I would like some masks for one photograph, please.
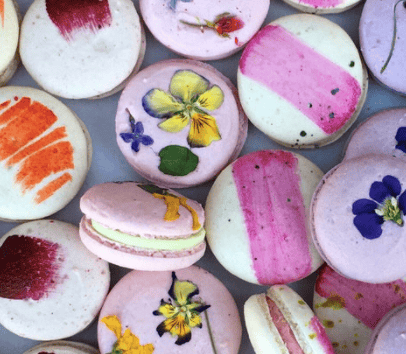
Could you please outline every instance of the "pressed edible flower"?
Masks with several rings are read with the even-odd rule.
[[[144,128],[142,122],[135,122],[134,118],[133,118],[130,113],[130,119],[131,133],[121,133],[120,136],[123,140],[127,143],[131,142],[131,147],[133,151],[138,152],[139,152],[139,148],[140,144],[147,146],[151,145],[153,144],[153,140],[150,136],[146,135],[144,135]]]
[[[400,127],[397,131],[395,138],[397,142],[395,148],[400,150],[405,153],[406,153],[406,127]]]

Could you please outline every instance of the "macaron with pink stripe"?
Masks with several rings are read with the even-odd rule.
[[[240,59],[237,76],[240,100],[246,114],[253,124],[272,139],[285,146],[297,148],[311,148],[325,145],[338,139],[352,124],[360,112],[366,97],[367,89],[367,72],[361,61],[358,50],[346,32],[339,26],[324,18],[307,14],[297,14],[279,18],[266,26],[254,36],[245,49]]]
[[[301,11],[309,13],[318,14],[336,13],[340,13],[349,9],[357,5],[362,0],[282,0],[285,2],[295,8]]]
[[[382,318],[393,308],[406,302],[406,278],[383,284],[372,284],[349,279],[342,276],[326,265],[321,268],[316,282],[313,303],[314,311],[324,326],[335,350],[335,354],[363,354],[374,329]]]
[[[293,290],[285,285],[275,285],[268,289],[266,293],[251,296],[246,302],[244,306],[244,314],[249,337],[256,354],[303,354],[307,353],[318,354],[334,354],[334,350],[330,342],[322,325],[311,309],[301,297]]]
[[[306,277],[313,272],[322,264],[322,260],[314,248],[307,225],[309,209],[312,194],[323,175],[322,171],[310,161],[300,155],[280,150],[263,150],[246,155],[238,159],[221,172],[210,191],[206,203],[206,233],[211,249],[218,260],[227,270],[243,280],[253,283],[265,285],[290,283]]]

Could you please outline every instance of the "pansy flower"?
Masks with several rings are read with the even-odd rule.
[[[406,127],[400,127],[397,131],[395,138],[397,142],[397,145],[394,147],[405,153],[406,153]]]
[[[212,141],[221,139],[220,133],[215,118],[205,111],[214,111],[222,105],[224,99],[224,95],[221,89],[216,85],[209,88],[209,81],[190,70],[180,70],[175,73],[171,80],[169,89],[170,94],[160,89],[152,89],[143,97],[142,102],[144,108],[147,113],[153,117],[158,118],[168,118],[161,122],[158,126],[163,130],[174,133],[180,132],[190,123],[190,128],[187,140],[191,147],[204,147],[210,145]]]
[[[169,332],[173,336],[177,336],[178,338],[174,344],[181,345],[190,341],[192,328],[197,327],[202,328],[202,320],[200,314],[211,306],[198,301],[193,301],[191,298],[199,293],[197,286],[191,282],[187,281],[179,281],[176,276],[175,272],[172,272],[172,284],[168,292],[169,296],[174,300],[169,299],[169,303],[162,300],[158,309],[152,313],[157,316],[162,315],[167,319],[160,323],[156,329],[159,335],[162,336],[165,332]]]
[[[399,180],[395,176],[388,175],[383,178],[382,182],[373,182],[370,188],[369,195],[373,200],[365,199],[360,199],[354,202],[352,208],[352,212],[356,215],[353,222],[356,227],[363,237],[370,239],[374,239],[380,237],[382,233],[382,224],[386,221],[390,221],[395,222],[398,226],[403,226],[403,217],[406,212],[406,190],[401,194],[401,185]]]
[[[150,136],[146,135],[144,135],[144,128],[142,122],[135,122],[134,118],[133,118],[130,113],[130,116],[131,133],[120,133],[120,137],[125,141],[123,142],[130,143],[131,141],[131,147],[133,151],[138,152],[139,152],[139,148],[140,144],[147,146],[151,145],[153,144],[153,140]]]

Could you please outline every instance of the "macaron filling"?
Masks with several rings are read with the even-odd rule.
[[[174,251],[193,248],[203,242],[205,237],[205,230],[202,228],[196,233],[186,238],[171,239],[155,238],[145,238],[138,235],[131,235],[117,230],[113,230],[106,227],[94,220],[90,220],[94,230],[102,236],[119,243],[139,248]]]

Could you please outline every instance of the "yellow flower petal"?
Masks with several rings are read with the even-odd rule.
[[[210,145],[212,141],[216,141],[221,139],[220,133],[214,117],[204,113],[194,113],[192,117],[192,121],[190,131],[189,130],[188,142],[191,147],[204,147]]]
[[[196,105],[201,108],[204,109],[212,111],[220,107],[224,100],[224,95],[222,90],[217,86],[213,86],[213,87],[199,96],[196,102]]]
[[[159,313],[166,317],[167,318],[173,317],[178,311],[179,313],[179,309],[168,303],[164,303],[166,304],[160,306],[158,309]]]
[[[171,333],[172,337],[173,336],[185,337],[188,333],[192,332],[191,331],[190,327],[186,324],[185,319],[186,318],[182,315],[180,314],[175,317],[168,319],[164,321],[165,331]]]
[[[117,316],[115,315],[111,316],[107,316],[102,318],[101,321],[102,322],[106,325],[109,330],[113,331],[117,338],[118,340],[121,336],[121,331],[122,329],[121,324]]]
[[[196,97],[206,91],[208,87],[209,83],[206,79],[192,71],[186,70],[180,70],[175,73],[171,80],[170,87],[170,91],[173,95],[182,99],[183,103],[191,103],[192,98]]]
[[[176,280],[174,284],[174,288],[173,288],[175,299],[178,303],[181,306],[186,305],[188,301],[189,296],[197,290],[197,286],[194,284],[188,281],[182,281]]]
[[[191,328],[198,326],[201,326],[202,322],[201,317],[197,314],[193,312],[191,312],[188,323]]]
[[[139,340],[135,335],[131,333],[131,329],[127,328],[122,337],[118,339],[117,344],[117,349],[125,351],[130,350],[131,348],[135,348],[140,345],[139,344]]]
[[[158,118],[162,118],[169,115],[183,110],[183,105],[179,102],[171,95],[162,90],[158,89],[151,90],[143,97],[142,102],[144,108],[147,113],[154,117]]]
[[[168,132],[176,133],[181,131],[188,123],[190,119],[181,113],[167,119],[158,125],[160,128]]]

